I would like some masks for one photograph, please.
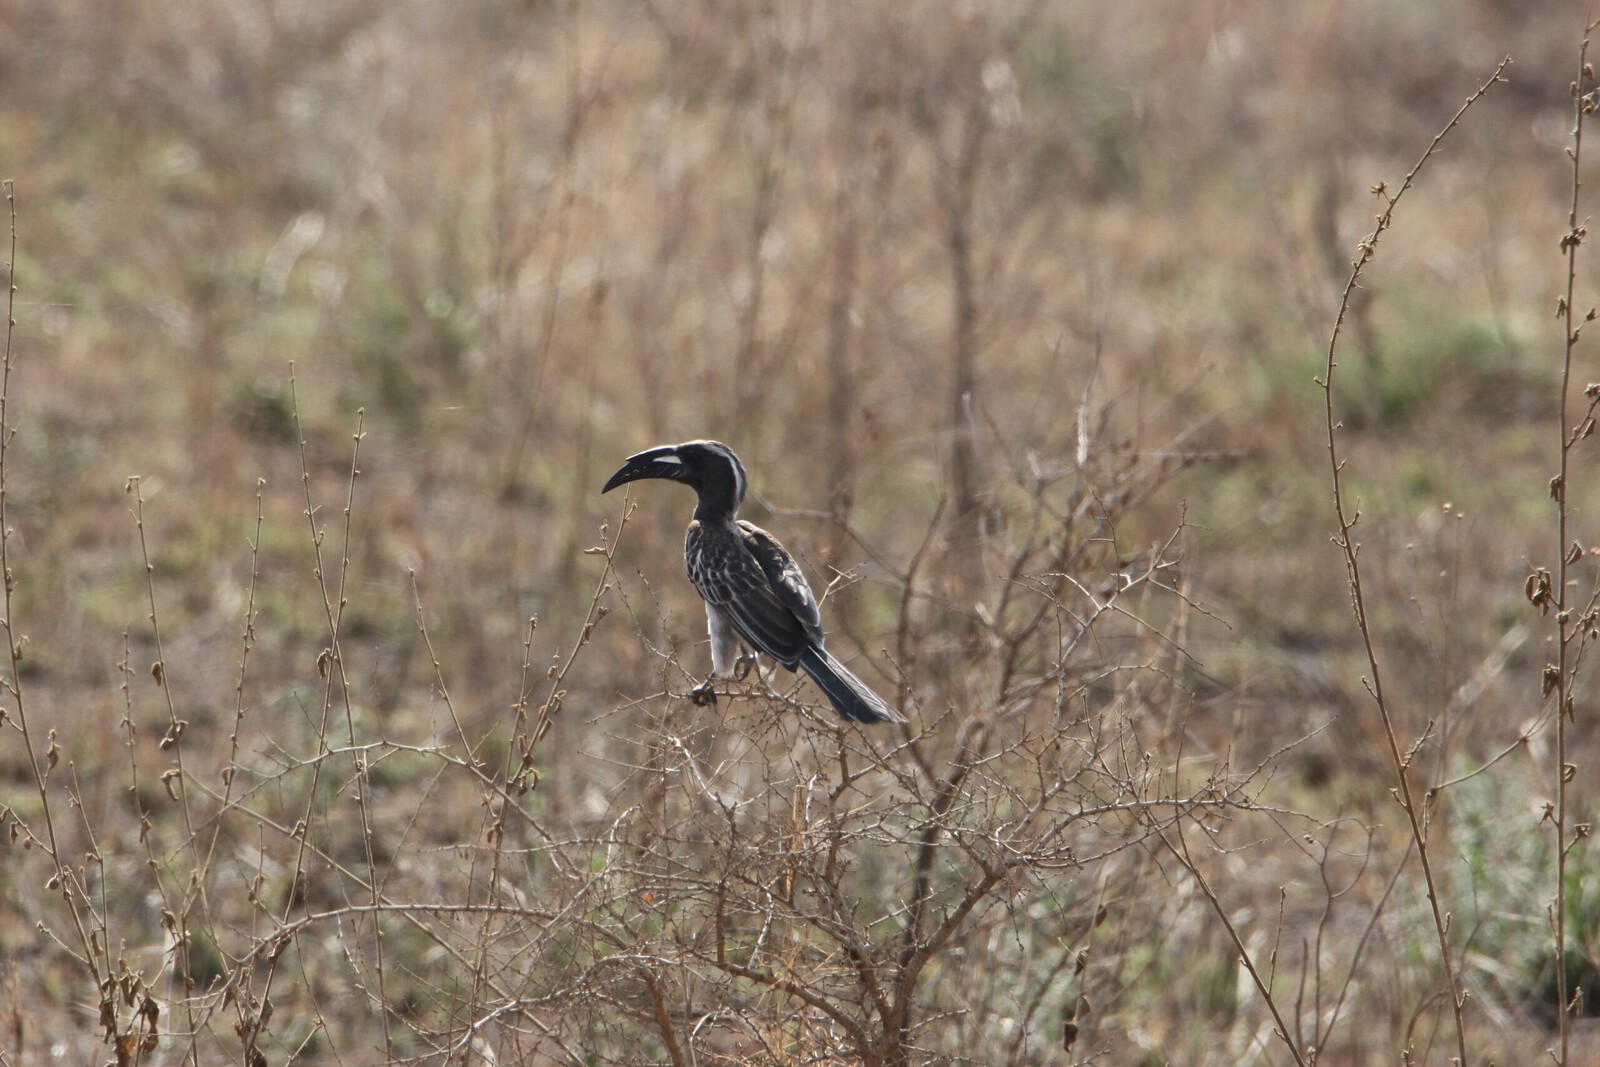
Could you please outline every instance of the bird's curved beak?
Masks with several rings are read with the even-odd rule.
[[[676,446],[663,446],[642,452],[628,458],[621,468],[614,473],[602,488],[602,495],[626,483],[643,479],[661,479],[682,480],[686,469],[682,459],[677,453]]]

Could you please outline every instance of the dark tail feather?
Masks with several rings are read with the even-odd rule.
[[[863,723],[904,722],[905,718],[886,704],[878,695],[823,648],[810,648],[802,654],[798,664],[825,694],[841,716],[846,720]]]

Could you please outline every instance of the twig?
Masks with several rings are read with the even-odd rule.
[[[1464,999],[1449,940],[1449,916],[1444,909],[1427,846],[1427,813],[1414,798],[1410,781],[1410,758],[1397,737],[1395,720],[1384,694],[1381,666],[1369,620],[1357,545],[1350,536],[1360,517],[1359,508],[1351,513],[1345,502],[1342,479],[1345,462],[1338,449],[1337,432],[1341,425],[1335,414],[1333,387],[1341,330],[1366,265],[1374,257],[1380,237],[1391,227],[1396,206],[1447,136],[1502,77],[1511,61],[1509,55],[1465,102],[1433,140],[1403,180],[1399,190],[1390,195],[1386,183],[1379,183],[1373,190],[1386,204],[1372,232],[1360,243],[1329,340],[1324,373],[1317,381],[1324,394],[1326,435],[1331,472],[1333,501],[1338,531],[1333,540],[1344,556],[1352,607],[1365,650],[1370,676],[1366,683],[1381,719],[1397,784],[1397,797],[1404,808],[1424,878],[1452,1011],[1459,1063],[1467,1064],[1466,1029],[1463,1014]]]
[[[1581,645],[1575,658],[1572,644],[1594,629],[1592,612],[1576,619],[1569,603],[1569,571],[1583,553],[1569,549],[1569,513],[1567,497],[1571,452],[1594,431],[1596,401],[1600,399],[1600,388],[1589,386],[1589,412],[1576,428],[1569,425],[1574,357],[1584,325],[1596,319],[1596,310],[1590,309],[1579,323],[1574,303],[1579,249],[1586,237],[1586,226],[1579,222],[1583,136],[1587,117],[1596,111],[1597,94],[1584,88],[1594,82],[1594,72],[1587,60],[1590,36],[1597,25],[1591,8],[1580,47],[1578,77],[1569,86],[1574,110],[1572,142],[1567,151],[1571,164],[1571,194],[1567,232],[1559,242],[1566,259],[1566,291],[1558,306],[1558,317],[1564,328],[1558,440],[1559,473],[1550,483],[1550,495],[1556,506],[1556,577],[1553,597],[1558,640],[1553,687],[1548,684],[1551,674],[1547,667],[1545,693],[1553,691],[1556,701],[1555,760],[1555,805],[1551,816],[1556,849],[1556,884],[1551,919],[1559,1027],[1559,1065],[1568,1064],[1573,1004],[1569,1004],[1569,977],[1566,966],[1569,785],[1575,775],[1568,761],[1568,725],[1576,720],[1575,688],[1581,664]],[[1550,606],[1530,596],[1544,611]]]

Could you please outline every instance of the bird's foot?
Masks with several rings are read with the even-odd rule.
[[[732,675],[735,681],[743,682],[748,676],[756,663],[756,657],[754,653],[745,653],[737,658],[734,664]]]
[[[712,679],[708,678],[701,684],[690,691],[689,696],[694,706],[703,707],[710,705],[714,706],[717,701],[717,695],[713,687]]]

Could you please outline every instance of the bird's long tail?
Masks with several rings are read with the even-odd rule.
[[[823,648],[810,648],[803,653],[798,664],[827,696],[839,714],[846,720],[863,723],[905,722],[904,716],[888,706],[884,700]]]

